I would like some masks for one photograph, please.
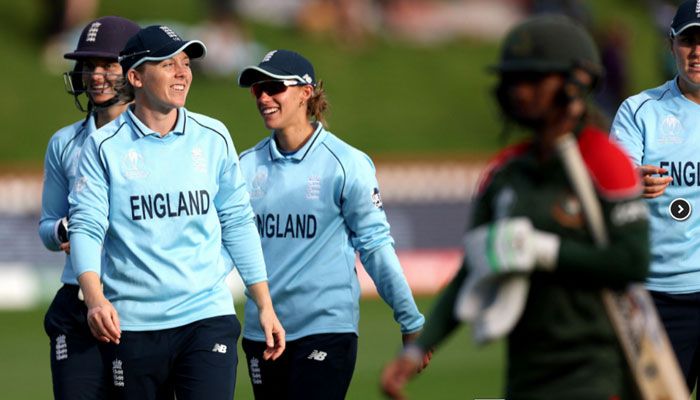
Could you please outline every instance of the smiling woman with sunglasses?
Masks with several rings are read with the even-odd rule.
[[[349,386],[356,360],[360,289],[355,266],[356,251],[380,294],[393,309],[395,318],[400,324],[404,342],[411,339],[423,328],[424,318],[418,311],[396,255],[379,192],[373,164],[368,156],[345,143],[325,129],[326,94],[320,81],[316,82],[314,68],[306,58],[292,51],[276,50],[267,54],[259,65],[245,68],[239,76],[239,86],[251,88],[256,107],[271,135],[240,155],[242,173],[247,184],[262,243],[271,293],[276,312],[287,333],[287,346],[284,354],[274,362],[263,361],[264,335],[255,324],[244,323],[243,344],[256,399],[343,399]],[[257,310],[247,301],[244,321],[257,321]]]

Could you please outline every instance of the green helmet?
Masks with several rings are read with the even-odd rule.
[[[504,39],[500,62],[492,68],[498,72],[516,72],[523,71],[546,72],[569,72],[575,67],[582,68],[598,78],[604,73],[597,48],[591,36],[580,26],[569,18],[561,15],[543,15],[529,18],[512,29]]]

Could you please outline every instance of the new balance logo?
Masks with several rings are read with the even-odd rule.
[[[56,346],[55,351],[56,361],[66,359],[68,358],[67,344],[66,341],[66,336],[64,335],[59,335],[56,339]]]
[[[98,22],[94,22],[90,27],[86,36],[85,42],[95,42],[97,34],[102,23]]]
[[[227,346],[222,344],[217,344],[219,343],[215,344],[212,350],[212,352],[218,352],[224,354],[227,352]]]
[[[324,361],[327,355],[327,353],[322,351],[314,350],[313,350],[311,354],[306,358],[311,359],[318,361]]]

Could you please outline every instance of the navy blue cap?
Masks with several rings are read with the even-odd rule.
[[[700,0],[685,0],[679,7],[671,23],[670,37],[674,38],[687,28],[695,26],[700,26]]]
[[[302,83],[314,86],[316,85],[314,69],[310,61],[294,51],[280,49],[271,51],[265,55],[260,63],[256,66],[249,66],[243,69],[239,75],[238,80],[239,87],[249,87],[256,82],[260,81],[260,74],[273,79],[284,80],[296,80]]]
[[[166,26],[160,25],[153,25],[140,30],[128,40],[123,50],[120,52],[119,61],[122,67],[124,75],[131,69],[135,68],[143,63],[147,61],[160,61],[171,58],[183,51],[192,59],[206,56],[206,48],[202,42],[198,40],[185,41],[177,34],[172,30]]]
[[[129,38],[138,32],[141,27],[130,20],[116,16],[107,16],[95,20],[89,23],[83,30],[80,35],[77,47],[73,52],[64,54],[64,58],[68,59],[77,60],[93,57],[107,58],[116,60]]]

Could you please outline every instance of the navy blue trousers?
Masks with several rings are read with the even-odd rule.
[[[172,400],[176,394],[178,400],[206,399],[211,400],[231,400],[234,395],[238,357],[236,348],[241,326],[235,315],[228,315],[205,319],[180,327],[154,331],[123,331],[120,344],[115,346],[115,354],[111,362],[113,382],[119,399]]]
[[[658,292],[650,292],[654,301],[671,343],[691,393],[696,385],[700,368],[700,293],[680,294],[670,294]]]
[[[87,310],[83,302],[77,298],[79,287],[75,285],[65,285],[59,289],[44,318],[44,328],[50,340],[50,363],[51,367],[54,399],[59,400],[87,400],[108,399],[112,398],[112,377],[111,370],[108,366],[112,351],[112,345],[100,342],[91,335],[87,322]]]
[[[247,359],[249,374],[256,399],[261,400],[266,399],[341,400],[345,398],[354,371],[357,353],[357,336],[353,333],[343,333],[339,334],[320,334],[307,336],[293,341],[287,341],[284,353],[275,361],[263,360],[262,355],[266,347],[265,343],[243,339],[242,344]]]

